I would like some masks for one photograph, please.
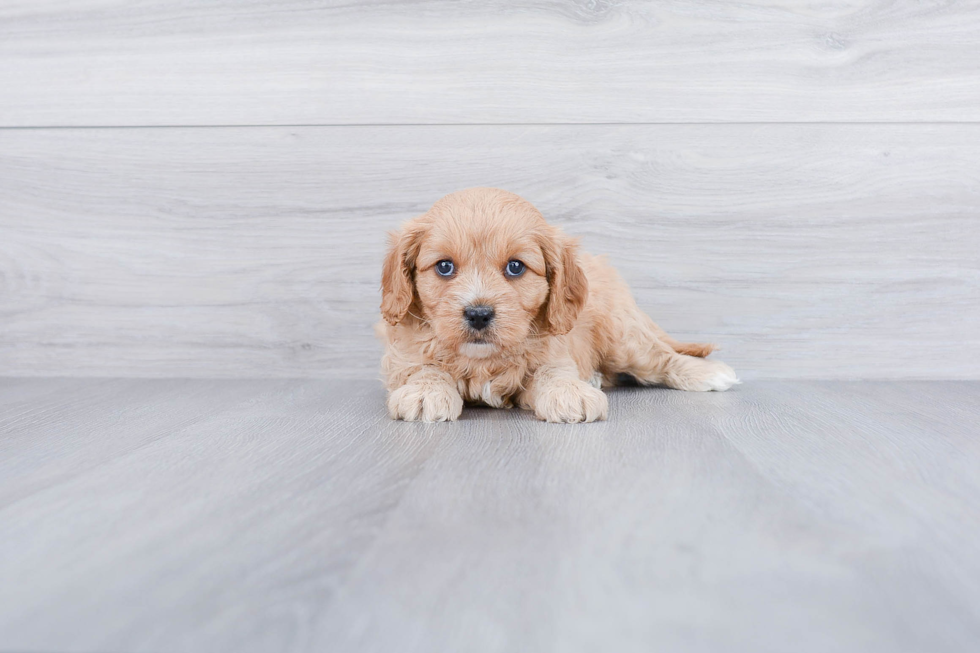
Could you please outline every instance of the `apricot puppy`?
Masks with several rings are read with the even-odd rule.
[[[477,188],[450,194],[436,202],[428,212],[404,224],[400,232],[393,234],[382,272],[382,317],[377,331],[386,344],[381,367],[388,392],[388,412],[393,419],[432,421],[456,420],[466,402],[531,409],[542,421],[575,423],[606,419],[608,402],[600,386],[613,384],[620,373],[630,374],[643,384],[661,384],[688,391],[726,390],[738,381],[733,370],[722,362],[704,359],[715,347],[709,344],[684,344],[672,339],[638,308],[624,280],[603,260],[579,251],[577,242],[546,222],[536,207],[514,194],[497,189]]]

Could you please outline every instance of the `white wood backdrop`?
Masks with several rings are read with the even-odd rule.
[[[980,353],[980,265],[976,208],[980,203],[980,125],[701,125],[697,126],[537,126],[266,128],[6,131],[0,134],[0,212],[5,238],[0,248],[6,300],[0,331],[0,354],[12,374],[269,375],[279,376],[369,372],[378,362],[370,326],[377,317],[378,277],[385,230],[426,209],[444,190],[486,183],[510,188],[534,201],[549,218],[582,237],[589,251],[610,254],[654,317],[679,336],[721,342],[727,359],[746,372],[770,376],[972,376]]]
[[[0,8],[0,125],[120,125],[609,122],[976,120],[980,112],[980,6],[975,0],[759,0],[735,3],[718,0],[535,0],[352,2],[348,0],[164,0],[120,2],[101,0],[7,0]]]
[[[497,185],[526,196],[593,251],[610,253],[651,315],[679,337],[717,341],[744,378],[980,378],[980,4],[969,2],[637,2],[330,3],[307,0],[190,3],[43,0],[0,5],[0,375],[234,376],[373,376],[380,351],[369,329],[377,314],[377,283],[385,230],[420,212],[444,193],[474,185]]]

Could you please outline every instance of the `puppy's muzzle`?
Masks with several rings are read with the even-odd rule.
[[[468,306],[463,310],[464,317],[469,327],[477,331],[482,331],[488,327],[493,320],[494,316],[494,308],[484,305],[478,305],[476,306]]]

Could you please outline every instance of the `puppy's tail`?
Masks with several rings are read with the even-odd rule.
[[[710,343],[683,343],[675,340],[666,335],[661,339],[678,353],[691,356],[702,358],[706,357],[718,348],[717,345]]]

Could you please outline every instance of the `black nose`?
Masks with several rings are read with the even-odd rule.
[[[466,320],[472,328],[479,331],[485,329],[493,319],[494,315],[494,310],[491,306],[480,305],[468,307],[464,309],[464,316]]]

